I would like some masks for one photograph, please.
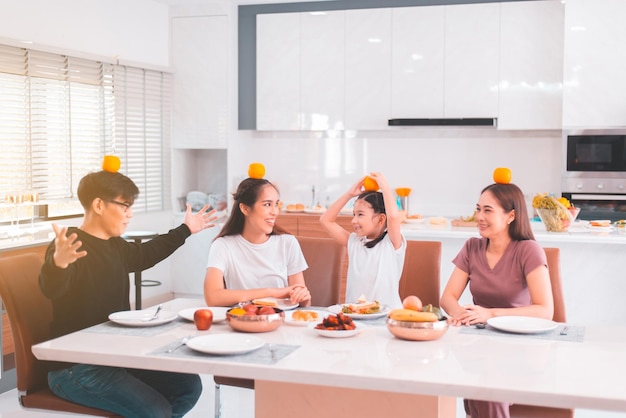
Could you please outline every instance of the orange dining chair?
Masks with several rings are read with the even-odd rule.
[[[80,405],[63,399],[52,393],[48,387],[46,362],[37,360],[30,349],[33,345],[50,339],[50,324],[52,317],[52,306],[50,300],[43,295],[39,287],[39,274],[43,261],[37,254],[24,254],[0,259],[0,296],[8,316],[13,336],[15,352],[18,398],[21,406],[26,409],[59,411],[86,415],[106,417],[119,417],[113,413]]]
[[[403,270],[400,280],[399,287],[400,298],[403,299],[407,296],[412,295],[418,296],[424,305],[432,304],[434,306],[439,307],[440,303],[440,276],[442,243],[438,241],[420,241],[408,240]]]
[[[313,306],[328,306],[340,303],[341,278],[344,267],[346,248],[332,239],[328,238],[298,236],[297,238],[309,268],[303,272],[305,282],[311,294],[311,302]],[[236,378],[221,376],[214,376],[215,388],[215,418],[221,417],[221,386],[225,385],[249,389],[254,389],[254,379]]]
[[[553,321],[566,323],[566,311],[563,294],[560,264],[560,248],[544,248],[546,254],[553,297],[554,312],[553,313]],[[511,418],[574,418],[574,410],[566,408],[556,408],[530,405],[520,404],[512,404],[509,408]],[[469,418],[469,414],[466,402],[464,400],[465,412]]]

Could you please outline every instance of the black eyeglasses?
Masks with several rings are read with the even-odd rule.
[[[117,201],[115,200],[108,200],[109,203],[111,203],[115,204],[124,208],[123,211],[125,213],[131,208],[131,204]]]

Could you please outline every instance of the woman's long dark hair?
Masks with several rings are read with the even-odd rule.
[[[524,195],[520,188],[516,185],[511,183],[505,184],[495,183],[486,187],[482,190],[481,194],[489,190],[502,207],[506,213],[515,210],[515,217],[509,226],[509,235],[511,239],[516,241],[527,240],[535,240],[530,223],[525,200]]]
[[[363,200],[370,204],[375,214],[383,214],[386,216],[383,194],[380,192],[365,191],[357,197],[357,200]],[[377,237],[371,241],[364,244],[367,248],[372,248],[384,238],[387,233],[387,228],[385,227],[382,233]]]
[[[236,191],[233,195],[234,202],[230,216],[222,229],[215,239],[226,236],[242,234],[245,222],[245,216],[239,207],[241,203],[251,208],[257,202],[262,189],[267,186],[272,187],[278,191],[278,189],[269,181],[265,179],[261,179],[247,178],[240,183]],[[275,225],[271,235],[276,235],[286,233],[283,229]]]

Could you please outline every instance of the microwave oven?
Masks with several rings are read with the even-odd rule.
[[[566,136],[565,151],[566,149],[565,168],[567,172],[612,172],[617,173],[622,172],[626,172],[626,132],[614,131],[600,131],[595,133],[591,132],[586,132],[568,133]]]

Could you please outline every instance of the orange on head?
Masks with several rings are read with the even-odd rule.
[[[105,155],[103,159],[102,166],[102,170],[114,173],[118,171],[121,165],[121,161],[120,158],[114,155]]]
[[[366,176],[363,181],[363,188],[367,191],[378,191],[380,187],[379,186],[377,182],[372,178],[368,176]]]
[[[262,179],[264,177],[265,173],[265,168],[263,164],[261,163],[256,162],[249,165],[248,174],[250,178],[258,179]]]
[[[493,179],[495,183],[503,184],[507,184],[511,182],[512,178],[512,173],[510,169],[505,167],[499,167],[494,170],[493,177]]]

